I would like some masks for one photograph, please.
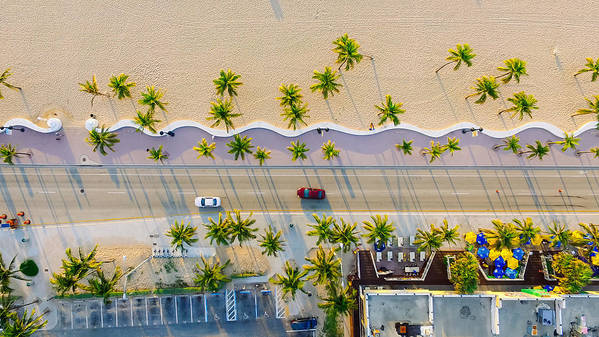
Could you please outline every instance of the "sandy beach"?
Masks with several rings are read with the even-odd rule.
[[[573,119],[570,115],[587,104],[583,98],[598,94],[599,82],[590,83],[590,74],[571,76],[585,64],[585,57],[599,57],[594,41],[599,32],[594,15],[599,5],[588,1],[503,1],[465,0],[449,3],[445,1],[395,1],[389,0],[324,2],[312,0],[298,2],[289,0],[201,1],[182,0],[175,3],[147,1],[125,2],[112,0],[85,4],[57,0],[26,2],[10,0],[3,4],[3,47],[0,51],[0,68],[12,67],[11,83],[22,87],[22,93],[1,87],[5,99],[0,102],[0,123],[15,117],[34,118],[55,113],[62,118],[65,126],[81,126],[90,113],[97,114],[101,122],[111,126],[118,119],[133,118],[134,108],[130,100],[109,100],[99,96],[91,110],[89,96],[78,91],[78,83],[88,80],[95,74],[101,88],[108,91],[107,82],[112,74],[126,73],[139,85],[133,90],[136,101],[146,84],[166,89],[164,101],[168,102],[167,121],[189,119],[207,124],[210,102],[216,98],[212,82],[221,68],[230,68],[243,76],[236,107],[244,116],[234,121],[237,127],[260,119],[285,128],[277,98],[280,83],[297,83],[303,89],[304,99],[310,109],[308,123],[331,121],[353,128],[364,129],[377,120],[374,107],[386,94],[403,103],[406,111],[401,120],[424,128],[438,129],[463,121],[471,121],[489,129],[505,130],[529,121],[512,121],[507,114],[498,118],[496,113],[509,103],[505,100],[520,90],[535,95],[540,109],[535,112],[534,120],[550,122],[566,130],[573,130],[596,117],[590,115]],[[340,80],[344,88],[326,103],[320,94],[309,92],[313,70],[335,65],[331,41],[346,32],[361,44],[361,53],[374,56],[373,62],[366,58],[353,70],[344,73]],[[477,76],[499,74],[496,68],[512,56],[528,61],[528,74],[521,82],[502,86],[500,99],[481,105],[467,103],[464,99]],[[472,67],[453,72],[448,66],[436,76],[434,70],[444,63],[448,48],[454,48],[457,43],[469,43],[477,54]],[[165,117],[160,111],[157,116],[166,125]]]

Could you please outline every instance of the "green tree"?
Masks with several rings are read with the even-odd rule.
[[[113,152],[116,152],[113,148],[115,144],[119,143],[121,141],[118,138],[116,133],[108,131],[108,129],[103,125],[99,131],[95,128],[89,131],[89,135],[86,139],[86,142],[92,146],[92,151],[95,152],[98,150],[102,155],[107,156],[106,148]]]
[[[202,140],[198,142],[198,146],[197,147],[193,147],[193,151],[194,150],[198,152],[198,154],[197,158],[206,157],[214,158],[213,152],[216,146],[214,142],[213,141],[210,145],[204,137]]]
[[[327,160],[331,160],[339,156],[340,150],[335,149],[335,143],[330,140],[327,141],[329,142],[323,144],[321,148],[323,153],[323,159]]]
[[[3,326],[2,336],[11,337],[27,337],[33,335],[37,330],[41,329],[47,325],[47,321],[43,319],[45,312],[38,316],[35,316],[36,312],[33,308],[29,314],[26,309],[21,315],[15,313],[15,314],[11,316],[9,321]]]
[[[84,253],[81,247],[78,248],[78,256],[73,255],[71,248],[67,248],[65,252],[67,258],[62,260],[62,274],[54,273],[50,281],[54,288],[60,295],[64,295],[69,290],[74,292],[79,286],[78,282],[84,279],[91,271],[99,270],[102,265],[102,262],[96,260],[97,249],[97,245],[87,254]]]
[[[585,98],[586,102],[587,100],[588,106],[590,108],[583,108],[579,109],[576,113],[572,115],[572,117],[582,115],[591,114],[595,114],[599,119],[599,95],[595,95],[597,96],[592,96],[594,97],[594,101],[589,100],[591,99]]]
[[[2,254],[0,254],[0,293],[9,293],[13,290],[10,286],[10,280],[13,279],[28,281],[29,280],[19,275],[18,276],[19,270],[15,268],[15,262],[16,256],[12,258],[12,259],[8,265],[5,265],[5,262],[3,260]]]
[[[528,150],[518,152],[519,155],[526,154],[528,154],[527,158],[530,159],[536,157],[538,157],[541,161],[544,156],[548,154],[550,150],[548,145],[543,145],[538,139],[535,144],[535,145],[530,144],[526,145],[526,146]]]
[[[345,222],[344,218],[340,218],[340,223],[334,221],[332,228],[332,234],[331,236],[332,242],[336,243],[341,244],[343,253],[349,252],[352,248],[352,246],[356,246],[359,240],[358,232],[356,231],[357,223]]]
[[[430,147],[426,147],[422,149],[421,154],[426,157],[428,154],[430,157],[429,163],[432,163],[434,160],[439,159],[442,154],[446,151],[446,147],[445,146],[441,146],[439,142],[435,143],[436,142],[432,141]]]
[[[517,248],[520,244],[519,234],[514,224],[510,223],[505,223],[497,219],[492,220],[493,229],[483,228],[482,231],[485,235],[489,243],[489,246],[494,248],[500,250],[504,248],[511,249]]]
[[[437,73],[447,65],[455,63],[453,70],[455,71],[459,69],[463,62],[469,67],[472,66],[472,59],[477,55],[473,53],[472,48],[467,44],[462,44],[464,45],[457,44],[455,49],[449,49],[448,51],[450,55],[445,59],[449,62],[444,64],[439,68],[435,72]]]
[[[574,256],[566,252],[562,252],[554,256],[553,266],[555,271],[559,287],[563,292],[571,294],[577,294],[581,292],[584,287],[588,285],[593,274],[593,272],[589,265],[583,262]]]
[[[291,141],[291,146],[286,148],[292,153],[292,160],[295,161],[298,159],[305,160],[307,157],[304,152],[308,152],[310,149],[306,147],[306,143],[302,143],[298,140],[295,142]]]
[[[453,157],[454,152],[462,150],[461,149],[461,147],[459,147],[459,139],[456,137],[453,138],[449,137],[447,139],[447,143],[444,147],[447,151],[448,149],[450,153]]]
[[[80,91],[87,93],[91,95],[92,95],[91,101],[91,105],[93,108],[93,103],[95,98],[98,96],[110,97],[109,94],[100,91],[97,83],[95,75],[92,75],[92,79],[91,81],[87,81],[84,83],[79,83],[80,89]]]
[[[379,111],[377,115],[379,116],[379,120],[378,125],[382,125],[388,120],[392,121],[395,126],[399,125],[400,121],[398,115],[405,113],[405,109],[401,109],[403,103],[393,103],[392,99],[390,95],[386,95],[385,102],[381,103],[381,105],[375,105],[375,108]]]
[[[2,161],[10,165],[14,165],[13,159],[18,158],[23,156],[27,156],[31,157],[32,153],[21,152],[17,152],[16,148],[11,144],[2,144],[0,147],[0,157],[4,160]]]
[[[499,87],[499,83],[496,82],[496,78],[493,76],[483,76],[476,79],[475,86],[471,88],[475,90],[475,92],[465,97],[466,100],[470,97],[479,95],[479,98],[473,103],[479,104],[483,104],[486,100],[488,96],[495,100],[499,97],[499,91],[496,89]]]
[[[593,158],[599,158],[599,147],[595,147],[591,148],[587,151],[576,151],[576,155],[579,156],[580,156],[583,154],[593,154]]]
[[[327,216],[323,213],[320,218],[315,212],[312,215],[316,222],[316,224],[308,224],[309,228],[310,227],[314,229],[305,233],[309,236],[316,236],[317,240],[316,245],[320,245],[322,241],[323,242],[328,243],[332,242],[332,231],[331,226],[336,222],[332,216]]]
[[[259,165],[262,166],[266,160],[271,158],[270,153],[272,152],[268,150],[259,146],[258,146],[255,153],[254,154],[254,158],[258,160],[259,161]]]
[[[497,113],[500,115],[504,112],[512,112],[511,116],[512,120],[517,114],[519,120],[523,119],[525,115],[532,118],[532,110],[538,109],[536,97],[535,99],[533,95],[526,95],[524,91],[520,91],[522,92],[514,93],[514,97],[506,99],[514,105],[507,109],[502,110]]]
[[[299,103],[301,103],[303,96],[301,93],[301,89],[298,85],[294,84],[290,84],[286,85],[282,83],[279,89],[283,96],[276,98],[280,101],[280,105],[284,107],[290,107]]]
[[[268,256],[277,256],[278,252],[282,252],[284,250],[283,245],[284,247],[285,241],[281,237],[283,232],[279,230],[275,233],[270,225],[269,228],[265,230],[265,235],[260,235],[261,239],[259,242],[259,246],[263,248],[262,255],[266,254]]]
[[[152,147],[151,149],[147,149],[147,152],[149,152],[149,156],[146,158],[156,161],[160,161],[161,163],[165,160],[168,159],[168,154],[164,153],[163,152],[163,146],[161,145],[157,148]]]
[[[185,244],[189,246],[198,241],[196,237],[197,226],[193,228],[189,223],[184,225],[183,221],[175,221],[174,223],[166,233],[166,237],[167,236],[171,238],[171,245],[182,252],[184,251],[184,246]]]
[[[57,273],[53,272],[50,282],[52,286],[58,294],[62,296],[66,294],[66,293],[70,291],[75,292],[78,286],[78,281],[75,276],[66,273],[62,274]]]
[[[153,111],[149,110],[145,113],[138,110],[136,110],[136,116],[133,121],[139,126],[136,130],[136,132],[143,132],[146,127],[149,131],[156,134],[156,124],[161,122],[161,120],[155,119]]]
[[[215,84],[216,91],[218,95],[223,96],[226,90],[230,97],[237,96],[237,88],[244,83],[239,81],[241,75],[236,74],[229,69],[225,72],[222,68],[220,71],[220,75],[217,79],[213,80],[214,86]]]
[[[88,285],[82,288],[86,290],[97,296],[102,297],[105,304],[109,304],[111,301],[109,300],[110,294],[114,292],[119,281],[123,277],[123,273],[120,266],[116,266],[114,273],[110,278],[106,276],[102,270],[97,270],[95,277],[88,280]]]
[[[596,81],[598,76],[599,76],[599,57],[596,62],[595,60],[594,62],[592,58],[586,58],[587,63],[585,64],[586,68],[581,69],[577,71],[574,75],[574,77],[575,77],[583,73],[590,72],[591,72],[592,76],[591,81],[592,82]]]
[[[332,282],[335,282],[341,278],[341,260],[336,256],[335,247],[325,251],[322,246],[319,246],[314,257],[312,258],[306,257],[305,260],[311,264],[302,266],[309,274],[306,280],[313,280],[313,285],[328,284]]]
[[[418,228],[415,238],[414,244],[418,246],[417,251],[425,251],[429,253],[429,254],[439,249],[442,245],[443,239],[439,230],[432,224],[430,226],[430,231],[428,231]]]
[[[451,277],[450,281],[454,286],[455,291],[461,294],[472,294],[478,288],[479,280],[479,274],[478,263],[474,255],[468,252],[464,252],[457,259],[450,264]]]
[[[569,149],[576,151],[576,146],[579,145],[580,138],[575,137],[573,133],[569,134],[566,132],[563,140],[559,141],[556,141],[548,142],[548,145],[555,144],[563,145],[562,146],[561,151],[564,152],[568,150]]]
[[[572,241],[572,231],[568,229],[563,225],[558,224],[554,222],[552,226],[548,228],[546,232],[550,237],[552,246],[560,245],[564,248],[569,245]]]
[[[303,124],[307,126],[307,124],[304,119],[311,117],[306,114],[310,110],[306,106],[299,103],[297,103],[285,108],[283,113],[281,113],[281,116],[284,117],[284,121],[288,121],[288,129],[293,128],[293,130],[296,130],[299,124]]]
[[[199,287],[201,291],[215,292],[221,289],[226,283],[231,281],[230,278],[223,274],[223,269],[229,265],[230,261],[228,260],[222,265],[217,261],[211,264],[203,257],[201,257],[203,265],[203,267],[200,267],[199,263],[196,263],[196,270],[195,277],[193,281]]]
[[[504,66],[496,68],[500,71],[505,72],[496,78],[500,78],[504,77],[501,82],[508,83],[513,78],[518,84],[520,80],[520,76],[527,75],[526,68],[526,62],[518,58],[513,58],[504,60]]]
[[[288,295],[291,295],[292,299],[295,299],[295,296],[298,290],[307,293],[304,289],[305,282],[304,278],[308,272],[307,270],[300,271],[299,267],[292,266],[289,261],[285,261],[285,268],[284,266],[285,275],[275,274],[270,280],[270,282],[276,285],[280,285],[282,292],[284,298]]]
[[[216,222],[212,217],[208,218],[210,224],[204,224],[207,230],[205,237],[205,239],[210,239],[211,246],[215,240],[217,245],[228,245],[232,241],[230,237],[231,236],[230,221],[228,217],[223,217],[223,214],[219,212],[219,216]]]
[[[161,101],[165,93],[159,88],[157,89],[153,86],[146,86],[146,92],[141,93],[142,98],[138,102],[139,104],[148,106],[149,110],[150,111],[154,112],[156,107],[160,108],[162,111],[167,112],[166,106],[169,103]]]
[[[591,223],[579,223],[579,227],[580,226],[584,233],[583,239],[580,243],[576,240],[572,243],[578,246],[582,246],[586,256],[590,261],[590,256],[594,249],[599,247],[599,226]]]
[[[218,98],[216,102],[211,102],[211,107],[210,116],[205,119],[210,120],[214,120],[210,127],[214,127],[218,126],[223,123],[228,134],[230,128],[235,129],[232,119],[238,117],[242,115],[241,113],[233,113],[233,107],[231,99],[224,101]]]
[[[251,211],[247,218],[243,219],[240,214],[240,210],[232,210],[235,217],[231,216],[231,212],[227,212],[227,216],[229,224],[230,230],[231,243],[235,242],[236,239],[241,247],[243,242],[256,238],[255,232],[259,230],[251,226],[257,221],[252,218],[253,213]]]
[[[413,140],[406,141],[405,138],[402,142],[402,144],[396,144],[396,148],[401,151],[402,151],[404,155],[411,155],[413,151],[413,145],[412,147]]]
[[[494,145],[492,149],[497,150],[501,148],[505,151],[511,151],[515,154],[518,154],[520,150],[523,147],[519,144],[520,138],[514,135],[510,137],[503,139],[501,144]]]
[[[371,244],[377,241],[386,242],[392,237],[395,230],[393,223],[388,221],[388,216],[381,217],[380,215],[370,216],[372,221],[363,221],[364,226],[363,227],[368,233],[362,235],[367,238],[367,243]]]
[[[251,145],[251,141],[253,138],[249,138],[246,136],[240,137],[239,134],[236,134],[233,140],[226,144],[230,149],[227,153],[233,154],[236,161],[240,156],[243,161],[245,158],[245,153],[251,154],[252,152],[253,145]]]
[[[521,220],[514,218],[513,221],[516,227],[516,231],[518,234],[519,239],[521,243],[526,243],[534,238],[538,234],[540,234],[541,230],[539,227],[535,226],[530,217],[528,217]]]
[[[0,83],[8,88],[15,90],[22,90],[21,88],[13,85],[7,82],[7,79],[13,74],[10,72],[10,68],[7,68],[0,76]],[[0,99],[3,99],[4,97],[0,91]]]
[[[339,88],[343,86],[336,80],[340,77],[339,76],[336,71],[332,71],[330,67],[325,67],[325,71],[321,73],[315,70],[312,78],[318,81],[317,83],[311,85],[310,88],[313,92],[318,91],[322,93],[324,100],[328,99],[329,95],[333,96],[334,94],[339,92]]]
[[[459,231],[459,225],[457,225],[451,228],[449,228],[447,219],[443,219],[443,225],[438,228],[434,228],[439,234],[441,238],[441,241],[446,243],[448,244],[455,245],[459,239],[460,238]]]
[[[327,296],[323,298],[321,303],[318,303],[318,307],[319,307],[326,311],[331,311],[343,316],[349,316],[352,312],[357,306],[357,299],[356,290],[349,285],[343,288],[339,285],[335,285],[327,287]]]
[[[353,39],[348,37],[348,34],[345,34],[333,41],[334,46],[333,51],[337,54],[337,58],[336,63],[339,64],[339,71],[344,64],[345,66],[345,70],[347,71],[353,68],[356,64],[360,63],[364,55],[359,53],[359,49],[360,45]]]
[[[117,76],[113,75],[109,80],[108,87],[112,88],[113,96],[117,96],[118,100],[125,98],[131,98],[131,94],[130,89],[136,86],[135,82],[127,82],[129,75],[122,73]]]

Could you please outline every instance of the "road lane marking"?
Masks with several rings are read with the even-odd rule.
[[[54,194],[58,192],[54,191],[38,191],[35,193],[44,194]]]
[[[126,192],[124,191],[109,191],[106,193],[111,194],[126,194]]]

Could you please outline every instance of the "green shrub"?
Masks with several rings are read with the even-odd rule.
[[[456,291],[461,294],[472,294],[477,289],[479,281],[478,267],[478,263],[473,254],[467,252],[462,254],[461,254],[459,258],[450,264],[451,279],[450,282],[453,283]]]
[[[583,262],[571,254],[564,252],[562,252],[554,256],[554,266],[559,287],[564,293],[575,294],[580,293],[585,286],[588,285],[593,274],[592,270],[589,265]]]
[[[37,265],[33,260],[29,259],[27,259],[21,263],[20,268],[21,273],[22,273],[27,276],[31,277],[35,276],[39,273],[39,269]]]

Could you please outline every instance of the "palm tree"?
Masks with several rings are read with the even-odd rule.
[[[100,269],[102,262],[96,260],[97,248],[97,244],[88,254],[84,254],[81,247],[78,248],[78,256],[74,256],[70,248],[67,248],[65,252],[67,259],[62,259],[62,268],[64,271],[65,275],[70,275],[74,276],[76,282],[77,282],[85,278],[92,271]]]
[[[367,221],[363,221],[364,226],[362,227],[369,232],[362,235],[367,238],[367,243],[371,244],[377,242],[377,241],[386,242],[393,236],[393,232],[395,231],[395,227],[393,226],[393,222],[388,223],[388,216],[381,217],[380,215],[370,216],[373,222]]]
[[[345,34],[333,41],[334,46],[336,47],[332,50],[338,55],[336,62],[339,66],[339,71],[344,64],[345,66],[345,70],[347,71],[353,68],[355,64],[361,63],[363,56],[358,50],[360,46],[354,39],[347,37],[349,35]]]
[[[563,225],[560,225],[554,222],[552,227],[548,227],[547,233],[550,235],[552,244],[553,246],[560,245],[565,248],[572,240],[572,231],[568,229]]]
[[[50,282],[55,290],[60,296],[64,296],[68,291],[72,291],[74,293],[78,286],[78,279],[73,275],[67,273],[63,274],[53,273]]]
[[[290,107],[296,104],[300,103],[303,96],[301,93],[301,89],[298,85],[294,84],[290,84],[286,85],[282,83],[278,90],[284,95],[276,98],[280,101],[280,106],[286,107],[284,106]]]
[[[481,229],[485,234],[490,246],[496,248],[494,249],[500,250],[504,248],[511,249],[518,247],[520,243],[519,234],[514,224],[510,223],[505,223],[497,219],[491,221],[494,227],[495,228],[491,229],[485,228]]]
[[[426,157],[426,155],[430,155],[430,159],[429,163],[431,163],[435,160],[439,158],[447,149],[445,146],[441,146],[439,142],[435,143],[434,141],[431,141],[431,144],[430,149],[426,147],[422,149],[421,154]]]
[[[113,152],[116,152],[113,148],[115,144],[121,142],[117,137],[117,133],[109,132],[108,129],[103,125],[99,132],[96,127],[89,132],[89,136],[86,138],[86,142],[92,146],[92,151],[96,152],[98,149],[101,154],[105,156],[107,155],[106,148]]]
[[[130,89],[136,86],[136,82],[127,82],[129,75],[122,73],[120,75],[116,76],[113,75],[109,80],[108,86],[112,88],[113,96],[117,96],[118,100],[125,98],[131,98]]]
[[[285,269],[284,267],[285,274],[284,276],[277,273],[270,280],[270,282],[276,285],[280,285],[284,297],[291,294],[292,299],[295,299],[295,295],[298,290],[307,293],[303,288],[304,288],[305,281],[303,279],[309,271],[305,270],[301,271],[298,267],[294,267],[288,262],[290,261],[285,261]]]
[[[303,119],[311,117],[306,114],[309,110],[306,105],[302,105],[298,102],[298,103],[294,104],[287,108],[285,108],[283,113],[280,114],[283,116],[285,121],[289,120],[287,128],[293,128],[295,131],[300,123],[301,123],[307,126],[307,124]]]
[[[569,135],[566,131],[565,134],[564,139],[560,141],[556,141],[548,142],[548,145],[554,144],[558,144],[562,145],[562,147],[561,151],[564,152],[568,150],[569,149],[576,150],[576,146],[579,145],[580,138],[576,138],[573,133]]]
[[[520,151],[518,154],[520,155],[528,153],[530,154],[526,157],[530,159],[534,157],[538,157],[541,161],[544,156],[548,154],[550,150],[548,145],[544,145],[538,140],[537,140],[535,145],[529,144],[525,146],[529,149],[525,151]]]
[[[295,142],[291,141],[291,146],[286,148],[292,153],[292,160],[295,161],[298,159],[305,160],[307,157],[304,152],[308,152],[310,149],[306,147],[306,143],[302,143],[298,140]]]
[[[449,64],[456,63],[453,69],[454,71],[459,69],[463,61],[469,68],[472,64],[472,59],[477,55],[473,53],[472,48],[467,44],[462,45],[458,44],[456,46],[456,50],[450,49],[447,51],[451,54],[445,59],[450,62],[448,62],[443,65],[435,71],[437,73],[443,68]]]
[[[100,91],[97,83],[95,75],[92,75],[92,79],[91,81],[87,81],[84,83],[79,83],[80,89],[80,91],[87,93],[92,95],[91,101],[91,105],[93,108],[93,103],[94,99],[98,96],[101,96],[110,97],[109,94]]]
[[[593,158],[599,158],[599,147],[592,147],[594,148],[590,148],[589,151],[576,151],[576,155],[579,156],[580,156],[583,154],[590,153],[588,154],[593,154]]]
[[[335,149],[335,143],[330,140],[327,141],[329,142],[323,144],[321,148],[323,153],[323,159],[330,160],[334,158],[339,156],[340,150]]]
[[[512,220],[515,224],[516,228],[516,231],[519,235],[520,242],[527,244],[529,240],[530,240],[536,237],[541,231],[540,227],[535,226],[530,217],[524,218],[526,219],[520,220],[515,218]]]
[[[233,213],[235,215],[235,219],[231,216],[231,212],[227,212],[227,216],[229,224],[230,232],[230,242],[233,243],[236,239],[241,247],[244,241],[256,238],[255,232],[259,229],[251,227],[257,220],[251,218],[253,214],[251,211],[247,218],[243,219],[240,214],[240,210],[234,210]]]
[[[21,88],[13,85],[5,81],[13,74],[10,72],[10,68],[7,68],[0,76],[0,83],[8,88],[15,90],[21,90]],[[0,91],[0,99],[3,99],[4,97]]]
[[[252,137],[248,138],[247,136],[240,137],[239,134],[236,134],[233,140],[226,144],[230,149],[227,153],[233,154],[236,161],[240,156],[243,161],[246,153],[251,154],[253,146],[251,143]]]
[[[443,238],[440,231],[432,223],[430,226],[431,230],[427,231],[422,229],[417,229],[417,235],[416,233],[414,244],[418,246],[417,251],[427,251],[429,254],[433,251],[437,250],[441,247],[443,242]]]
[[[165,106],[169,104],[160,100],[164,96],[164,92],[159,88],[157,89],[153,86],[146,86],[146,92],[141,92],[142,98],[137,102],[142,105],[147,105],[150,111],[154,112],[156,107],[160,108],[163,112],[168,112]]]
[[[262,255],[266,254],[268,256],[277,256],[278,252],[282,252],[284,250],[283,246],[285,245],[285,240],[281,239],[282,231],[273,232],[272,227],[267,228],[269,229],[265,229],[265,235],[260,235],[262,239],[259,242],[259,246],[263,248]]]
[[[199,287],[201,291],[215,292],[222,288],[223,285],[232,280],[222,273],[223,269],[229,265],[230,261],[228,260],[222,265],[217,261],[211,264],[203,257],[201,257],[203,263],[203,267],[200,267],[199,263],[196,263],[196,270],[195,277],[193,281]]]
[[[317,240],[316,245],[320,245],[322,241],[326,243],[332,242],[332,233],[331,226],[336,222],[332,216],[327,216],[323,213],[321,218],[315,212],[312,215],[316,222],[316,225],[308,224],[308,226],[314,229],[305,233],[309,236],[314,236],[318,237]]]
[[[106,277],[102,270],[96,270],[96,277],[88,280],[88,286],[84,286],[83,288],[88,291],[95,295],[103,298],[105,304],[110,304],[109,296],[114,292],[119,280],[123,277],[123,273],[120,266],[116,266],[114,273],[110,278]]]
[[[585,64],[586,68],[581,69],[577,71],[574,75],[574,77],[575,77],[580,74],[587,72],[591,72],[592,73],[592,77],[591,82],[597,81],[596,80],[599,75],[599,57],[596,62],[595,60],[594,62],[592,58],[586,58],[587,63]]]
[[[31,157],[32,153],[21,152],[17,152],[16,148],[11,144],[2,144],[0,147],[0,157],[2,157],[4,162],[10,165],[14,165],[13,159],[16,158],[20,157],[25,155]]]
[[[579,225],[582,229],[584,233],[582,240],[574,240],[573,244],[577,246],[581,246],[587,258],[590,260],[590,254],[594,251],[599,247],[599,226],[591,223],[585,224],[587,223],[579,223]]]
[[[153,147],[151,149],[147,149],[147,151],[150,155],[146,158],[151,159],[152,159],[157,162],[159,160],[162,164],[164,162],[162,161],[168,159],[168,154],[164,153],[163,152],[163,147],[161,144],[157,149]]]
[[[458,240],[460,236],[459,233],[459,225],[457,225],[450,229],[448,226],[448,221],[445,219],[443,219],[443,225],[438,228],[435,228],[440,235],[442,242],[453,245],[457,244],[457,240]]]
[[[386,95],[385,100],[381,105],[375,105],[375,107],[378,111],[379,120],[378,125],[383,125],[388,119],[392,121],[395,126],[399,125],[400,121],[397,114],[401,114],[405,113],[405,109],[401,109],[402,103],[396,103],[398,104],[393,103],[390,95]]]
[[[452,157],[455,151],[460,151],[461,149],[461,147],[459,147],[459,139],[456,137],[452,138],[448,137],[447,142],[446,146],[445,144],[444,146],[447,151],[448,149]]]
[[[513,78],[518,84],[520,80],[520,76],[524,75],[528,75],[526,71],[526,62],[518,58],[511,58],[504,61],[505,66],[496,68],[500,71],[503,71],[504,73],[496,77],[500,78],[504,77],[501,82],[508,83]]]
[[[150,132],[155,133],[157,132],[155,126],[156,124],[162,121],[154,118],[154,112],[150,110],[144,113],[136,109],[136,116],[133,121],[140,127],[136,129],[136,132],[143,132],[146,126]]]
[[[224,101],[218,98],[216,102],[211,102],[211,107],[210,116],[205,119],[210,120],[214,120],[210,127],[214,127],[218,126],[223,123],[228,134],[230,128],[235,130],[233,123],[232,118],[238,117],[242,115],[241,113],[233,113],[233,107],[231,99]]]
[[[498,98],[499,92],[497,89],[499,87],[499,83],[496,82],[496,78],[493,76],[482,76],[481,78],[477,78],[474,87],[471,88],[475,90],[475,92],[465,97],[466,101],[470,97],[480,95],[480,97],[473,103],[479,104],[483,104],[486,100],[488,96],[494,99],[494,100]]]
[[[16,270],[14,265],[16,256],[12,258],[11,262],[6,266],[3,260],[2,254],[0,252],[0,293],[9,293],[13,290],[10,286],[10,280],[13,279],[28,281],[28,279],[16,274],[20,272],[17,268]]]
[[[36,313],[35,309],[31,309],[33,310],[29,313],[25,309],[21,316],[17,314],[12,315],[10,319],[3,327],[3,336],[26,337],[33,335],[37,330],[41,329],[47,325],[47,321],[43,319],[45,312],[38,316],[34,317]]]
[[[412,147],[413,140],[406,141],[405,138],[402,142],[402,144],[396,144],[396,147],[397,149],[402,151],[404,155],[411,155],[413,151],[413,145]]]
[[[337,281],[341,276],[341,260],[336,255],[335,248],[330,248],[327,252],[322,246],[318,246],[315,257],[311,258],[307,257],[304,259],[311,264],[302,266],[310,275],[306,278],[309,280],[313,280],[313,285],[326,284]]]
[[[216,91],[218,95],[223,96],[226,90],[230,97],[237,96],[237,88],[243,83],[237,80],[242,76],[237,74],[236,74],[229,69],[225,72],[222,68],[220,71],[220,75],[217,79],[213,80],[214,86],[215,84]]]
[[[325,71],[321,73],[315,70],[312,78],[318,81],[318,83],[312,84],[310,88],[312,92],[319,91],[322,93],[324,99],[327,100],[329,95],[333,96],[334,94],[339,92],[339,88],[343,86],[336,81],[339,77],[336,71],[332,71],[330,67],[325,67]]]
[[[230,239],[231,233],[230,226],[230,222],[228,217],[223,218],[223,214],[219,213],[218,221],[213,220],[212,217],[208,218],[210,224],[204,224],[207,230],[205,237],[205,239],[210,239],[211,246],[215,240],[217,245],[229,245],[229,242],[233,240]]]
[[[321,298],[324,302],[318,303],[318,306],[328,312],[332,312],[337,314],[346,315],[350,315],[357,305],[356,300],[356,290],[348,284],[345,288],[342,288],[338,285],[335,284],[327,288],[327,297]]]
[[[213,152],[216,146],[214,142],[210,144],[208,144],[206,139],[202,137],[202,140],[198,142],[198,146],[197,147],[193,147],[193,151],[194,150],[198,152],[198,156],[197,157],[198,159],[204,156],[207,157],[214,159],[214,156],[212,152]]]
[[[585,98],[586,102],[587,101],[589,108],[587,109],[583,108],[578,110],[577,111],[576,113],[572,115],[572,117],[582,115],[590,114],[594,114],[598,116],[599,119],[599,95],[595,95],[594,97],[594,101],[589,100],[591,99]]]
[[[493,150],[497,150],[502,147],[504,151],[511,151],[515,154],[519,154],[519,150],[523,147],[519,144],[519,137],[518,137],[514,135],[509,138],[502,139],[503,143],[502,144],[498,144],[493,146]]]
[[[189,223],[184,225],[183,221],[175,221],[175,222],[166,233],[166,236],[172,238],[171,245],[175,247],[175,249],[180,249],[182,253],[184,250],[184,244],[191,246],[191,245],[199,240],[196,237],[197,226],[193,228]]]
[[[2,329],[11,317],[15,314],[14,311],[21,307],[15,305],[16,299],[17,298],[10,293],[0,295],[0,329]]]
[[[522,120],[526,114],[528,117],[532,118],[532,110],[538,109],[536,97],[535,99],[533,95],[526,95],[524,91],[520,91],[522,92],[514,93],[514,97],[506,99],[514,105],[507,109],[502,110],[497,113],[500,115],[504,112],[512,112],[511,118],[513,119],[518,114],[518,119]]]
[[[255,153],[254,154],[254,158],[258,160],[259,161],[259,165],[262,166],[266,160],[271,158],[270,153],[272,152],[268,150],[259,146],[258,146]]]
[[[353,224],[349,222],[346,223],[342,217],[340,220],[341,224],[334,222],[333,224],[331,236],[332,242],[340,244],[344,253],[348,252],[352,249],[352,245],[356,246],[359,240],[359,238],[356,229],[357,225],[358,224],[354,222]]]

